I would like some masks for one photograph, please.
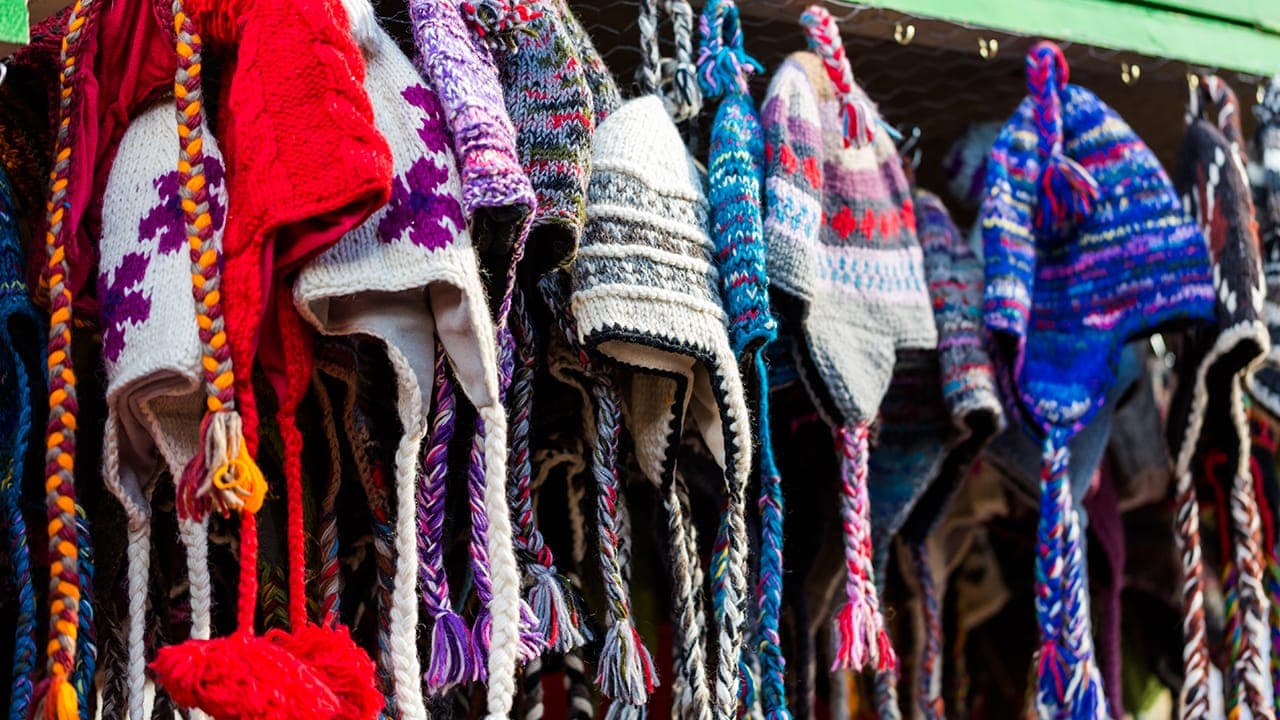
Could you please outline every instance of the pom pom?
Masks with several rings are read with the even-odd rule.
[[[1085,168],[1064,154],[1055,153],[1043,169],[1040,180],[1040,196],[1037,211],[1037,224],[1040,229],[1060,234],[1079,225],[1091,214],[1099,194],[1098,183]]]
[[[658,683],[650,653],[644,646],[634,625],[628,621],[614,623],[607,631],[599,658],[596,682],[602,693],[612,698],[614,702],[609,711],[613,714],[613,706],[637,706],[642,710],[654,688]]]
[[[473,653],[470,633],[462,617],[453,612],[446,612],[435,618],[431,632],[431,646],[430,656],[424,680],[429,691],[435,694],[442,694],[453,686],[469,681],[476,676],[476,659]]]
[[[179,645],[161,648],[150,666],[159,684],[179,706],[203,710],[215,720],[324,720],[339,718],[340,702],[316,671],[284,648],[268,641],[239,632],[230,636],[211,640],[190,640]]]
[[[579,604],[572,590],[554,570],[544,565],[534,563],[528,569],[534,579],[527,592],[527,602],[537,619],[537,630],[546,643],[548,649],[557,653],[564,653],[583,645],[592,638],[584,626]]]
[[[274,630],[265,635],[267,640],[284,649],[310,667],[337,699],[339,707],[336,717],[345,720],[374,720],[383,708],[384,698],[377,689],[374,678],[375,665],[365,652],[355,644],[346,628],[329,628],[309,624],[290,633]]]

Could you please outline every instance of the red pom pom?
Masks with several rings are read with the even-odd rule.
[[[375,665],[366,653],[354,643],[345,627],[330,628],[309,624],[290,633],[275,630],[268,633],[266,639],[289,652],[312,670],[337,699],[338,711],[335,717],[344,720],[374,720],[382,709],[385,700],[375,685]]]
[[[327,687],[322,676],[283,647],[242,633],[237,633],[230,636],[211,640],[190,640],[179,645],[161,648],[150,666],[158,682],[180,706],[201,709],[217,720],[345,720],[338,697]]]

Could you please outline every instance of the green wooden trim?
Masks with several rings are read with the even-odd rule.
[[[1188,62],[1192,64],[1264,75],[1280,73],[1280,29],[1264,29],[1280,24],[1280,3],[1276,0],[1217,0],[1213,3],[1191,0],[1058,0],[858,0],[836,0],[845,3],[881,7],[915,15],[977,25],[1008,32],[1058,39]]]
[[[29,15],[26,0],[0,0],[0,42],[7,43],[24,44],[29,41]]]

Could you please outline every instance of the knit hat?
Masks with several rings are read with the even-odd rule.
[[[222,286],[208,292],[209,277],[218,277],[217,253],[197,255],[197,269],[205,281],[195,285],[198,299],[225,307],[225,330],[205,342],[222,356],[203,360],[206,371],[226,369],[208,391],[211,415],[221,416],[228,401],[239,401],[243,416],[241,455],[251,459],[258,450],[258,416],[251,375],[255,354],[280,399],[277,416],[283,448],[287,506],[288,606],[291,630],[253,638],[257,583],[257,530],[252,507],[241,511],[241,564],[237,631],[230,637],[211,641],[194,640],[160,652],[153,666],[160,681],[179,704],[198,707],[218,717],[315,715],[365,718],[377,714],[383,702],[373,687],[373,665],[342,628],[310,625],[306,610],[302,500],[302,437],[293,416],[311,382],[312,356],[300,316],[291,306],[287,278],[294,269],[324,250],[388,199],[391,167],[389,148],[374,127],[371,107],[362,86],[364,67],[340,6],[330,0],[310,0],[286,5],[194,2],[191,14],[174,13],[189,26],[197,21],[215,42],[235,51],[235,62],[225,65],[219,123],[229,164],[227,175],[229,194],[237,204],[226,225]],[[191,473],[188,468],[178,499],[188,498],[185,512],[199,515],[203,509],[189,499],[202,497],[219,473]],[[191,117],[204,109],[189,88],[178,98]],[[280,61],[287,54],[325,59],[301,65]],[[225,396],[233,364],[241,370],[234,378],[234,398]],[[180,81],[202,66],[197,63],[179,70]],[[228,677],[231,656],[238,671]],[[324,147],[324,154],[310,153],[311,147]],[[179,58],[188,58],[180,39]],[[199,91],[198,74],[191,85]]]
[[[868,429],[887,390],[899,351],[934,349],[938,340],[926,290],[913,204],[901,161],[872,103],[853,80],[834,20],[821,6],[811,6],[802,18],[813,53],[793,53],[773,76],[762,111],[765,134],[768,270],[785,323],[797,331],[800,374],[816,403],[837,430],[847,562],[846,606],[836,615],[836,667],[861,669],[874,661],[880,671],[891,671],[895,660],[884,629],[873,579],[866,482]]]
[[[1263,254],[1263,268],[1268,297],[1264,305],[1265,318],[1272,340],[1271,350],[1265,363],[1248,378],[1248,385],[1251,395],[1274,417],[1280,417],[1280,76],[1275,76],[1267,85],[1261,100],[1253,109],[1257,122],[1254,140],[1259,172],[1255,182],[1254,194]]]
[[[30,533],[22,509],[23,473],[32,450],[33,411],[44,391],[42,381],[44,348],[40,329],[43,323],[32,304],[24,278],[24,262],[14,190],[5,172],[0,169],[0,348],[0,426],[6,430],[0,441],[0,508],[6,530],[5,544],[11,585],[14,590],[13,653],[10,671],[12,680],[9,690],[10,718],[25,718],[32,701],[35,666],[37,660],[35,595],[31,575]]]
[[[191,459],[200,453],[204,392],[201,367],[203,353],[191,283],[191,265],[175,150],[179,145],[172,101],[156,104],[136,118],[125,133],[105,191],[98,285],[99,317],[102,330],[108,412],[103,459],[105,484],[123,505],[128,522],[128,704],[130,717],[143,718],[146,655],[144,641],[150,550],[151,496],[159,469],[166,467],[173,478],[180,478]],[[211,629],[211,585],[207,560],[207,520],[180,517],[180,532],[186,547],[191,586],[193,638],[208,639]],[[222,157],[215,139],[202,127],[212,251],[219,250],[227,206]]]
[[[1001,124],[996,122],[970,124],[948,150],[942,164],[950,194],[965,207],[976,209],[981,203],[984,195],[987,159],[991,148],[1001,130]]]
[[[323,334],[363,334],[383,342],[397,381],[397,406],[403,431],[395,456],[396,575],[390,616],[391,668],[398,711],[407,717],[426,719],[415,640],[418,605],[415,501],[421,449],[427,434],[430,390],[435,384],[434,335],[438,333],[465,392],[479,410],[483,421],[481,481],[472,500],[473,523],[486,527],[485,564],[476,574],[492,584],[490,596],[481,598],[493,619],[493,651],[488,657],[490,714],[505,716],[513,695],[519,589],[506,506],[506,419],[497,398],[496,336],[486,309],[476,258],[466,229],[455,162],[449,147],[444,114],[434,93],[423,86],[410,62],[378,25],[367,0],[343,0],[353,21],[353,33],[365,52],[369,69],[365,80],[378,128],[391,146],[395,172],[390,203],[301,270],[294,288],[294,300],[301,314]],[[471,653],[471,648],[447,634],[459,626],[455,617],[435,617],[434,641]],[[447,648],[435,647],[433,661]]]
[[[1017,402],[1016,408],[1027,427],[1043,435],[1040,539],[1037,548],[1037,611],[1042,641],[1035,703],[1043,715],[1069,710],[1073,717],[1102,718],[1107,712],[1090,636],[1081,524],[1067,484],[1068,441],[1096,416],[1113,384],[1123,342],[1181,321],[1210,318],[1212,297],[1205,243],[1197,228],[1186,220],[1160,163],[1125,123],[1090,91],[1067,83],[1068,68],[1059,47],[1042,41],[1027,53],[1028,96],[1002,130],[988,162],[987,195],[981,214],[986,266],[985,321],[998,346],[997,368]]]
[[[744,391],[729,339],[711,238],[707,235],[709,208],[700,177],[668,112],[685,113],[699,100],[683,83],[695,82],[691,48],[692,10],[678,0],[670,5],[678,55],[672,95],[666,105],[656,93],[661,84],[654,7],[643,6],[640,20],[643,63],[640,75],[647,94],[624,104],[597,127],[588,200],[588,219],[578,257],[572,268],[571,309],[577,324],[577,340],[616,363],[640,468],[645,477],[662,489],[669,514],[675,506],[675,454],[688,414],[725,474],[726,499],[713,562],[715,614],[719,628],[714,703],[717,718],[736,715],[746,606],[745,488],[750,468],[750,439]],[[606,682],[602,688],[618,705],[643,706],[648,691],[633,674],[621,683]],[[634,629],[621,627],[631,619],[614,616],[601,665],[616,661],[607,654],[613,637]],[[677,632],[693,638],[691,627],[677,627]]]
[[[774,458],[769,419],[769,380],[764,358],[764,346],[777,337],[777,326],[769,307],[761,201],[764,153],[763,130],[746,82],[749,74],[763,69],[745,50],[737,7],[732,0],[714,0],[705,6],[699,24],[698,77],[704,99],[722,99],[712,124],[708,166],[708,199],[711,209],[711,230],[722,300],[728,312],[729,340],[746,376],[754,376],[757,405],[756,441],[758,448],[760,539],[755,633],[758,639],[762,712],[773,720],[789,718],[785,682],[785,663],[778,634],[782,595],[783,567],[783,495],[780,475]]]
[[[622,98],[613,74],[606,65],[600,53],[574,13],[566,0],[554,0],[577,56],[582,65],[585,77],[590,90],[595,124],[597,125],[622,104]]]
[[[1178,509],[1177,533],[1183,565],[1184,629],[1191,649],[1184,653],[1183,697],[1189,713],[1207,712],[1209,656],[1206,634],[1197,631],[1204,600],[1198,522],[1199,508],[1192,476],[1193,459],[1217,450],[1235,463],[1230,500],[1233,549],[1241,575],[1239,611],[1247,627],[1265,626],[1265,603],[1259,559],[1239,556],[1252,541],[1247,528],[1258,523],[1252,479],[1249,473],[1249,434],[1242,393],[1243,376],[1268,353],[1270,339],[1262,319],[1264,292],[1257,228],[1249,189],[1236,96],[1222,80],[1213,76],[1201,79],[1193,89],[1188,115],[1189,125],[1178,155],[1174,181],[1186,207],[1206,235],[1213,265],[1216,324],[1189,331],[1186,345],[1178,355],[1180,384],[1172,402],[1169,427]],[[1262,685],[1269,681],[1252,632],[1243,633],[1238,668],[1246,702],[1256,714],[1261,707]],[[1217,125],[1210,119],[1212,109]]]
[[[460,167],[463,207],[477,250],[484,256],[510,257],[507,281],[499,295],[506,299],[511,283],[511,273],[519,259],[537,199],[517,153],[516,132],[504,106],[502,86],[489,51],[470,37],[459,4],[426,0],[411,0],[409,8],[417,54],[416,62],[442,104],[453,142],[453,152]]]

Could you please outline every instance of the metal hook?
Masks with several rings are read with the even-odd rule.
[[[894,40],[900,45],[904,46],[910,44],[915,37],[916,29],[914,25],[909,23],[905,25],[900,22],[895,23]]]
[[[1264,101],[1266,93],[1266,80],[1264,79],[1258,82],[1256,89],[1256,103],[1260,104]]]
[[[1123,83],[1129,86],[1135,85],[1141,79],[1141,67],[1136,64],[1132,64],[1125,62],[1121,64],[1121,78]]]
[[[978,37],[979,55],[985,60],[991,60],[995,58],[999,50],[999,42],[997,38],[986,38]]]

